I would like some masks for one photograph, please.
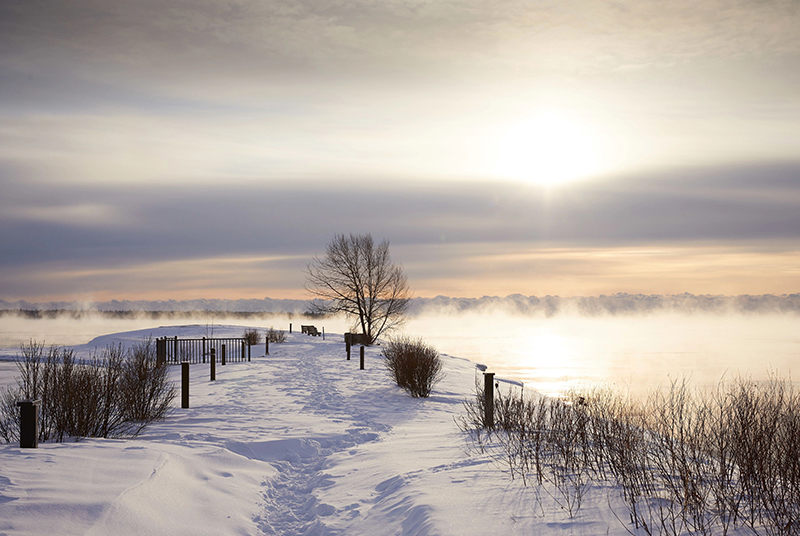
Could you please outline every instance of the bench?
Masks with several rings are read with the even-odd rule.
[[[314,336],[318,336],[321,334],[320,333],[315,326],[311,325],[301,325],[301,333],[309,335]]]

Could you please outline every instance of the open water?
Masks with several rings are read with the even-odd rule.
[[[552,317],[468,313],[455,315],[427,315],[412,318],[403,329],[406,334],[422,337],[443,353],[484,364],[499,377],[523,382],[526,387],[554,395],[596,384],[609,384],[636,394],[667,384],[673,379],[689,376],[692,382],[701,386],[714,385],[723,378],[744,375],[763,380],[771,374],[790,376],[800,370],[800,316],[764,314],[665,314],[634,316],[601,316],[557,315]],[[342,334],[349,325],[342,319],[310,320],[301,316],[277,315],[268,318],[238,319],[216,315],[212,317],[187,319],[110,319],[98,317],[42,319],[29,319],[6,316],[0,318],[0,353],[10,356],[21,342],[33,339],[51,344],[70,345],[86,344],[95,337],[106,334],[167,325],[200,324],[213,330],[215,325],[231,324],[288,330],[289,322],[297,332],[301,324],[312,323],[329,334]],[[7,377],[11,363],[0,363]]]

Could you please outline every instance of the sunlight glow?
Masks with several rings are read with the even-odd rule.
[[[531,117],[508,128],[500,140],[494,171],[498,175],[545,186],[555,185],[583,178],[599,171],[596,140],[592,136],[588,127],[562,113],[554,111],[547,111]]]

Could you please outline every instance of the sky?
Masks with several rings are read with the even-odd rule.
[[[0,10],[0,300],[42,300],[303,298],[304,267],[338,233],[367,233],[390,242],[393,260],[404,267],[415,296],[594,295],[608,293],[785,294],[800,290],[800,1],[487,1],[390,1],[6,1]]]

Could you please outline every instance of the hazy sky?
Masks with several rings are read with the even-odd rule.
[[[0,6],[0,299],[50,299],[303,297],[303,267],[336,233],[367,232],[391,242],[393,258],[404,266],[416,295],[657,293],[787,293],[800,291],[800,3],[796,1],[490,1],[486,0],[278,1],[5,1]]]

